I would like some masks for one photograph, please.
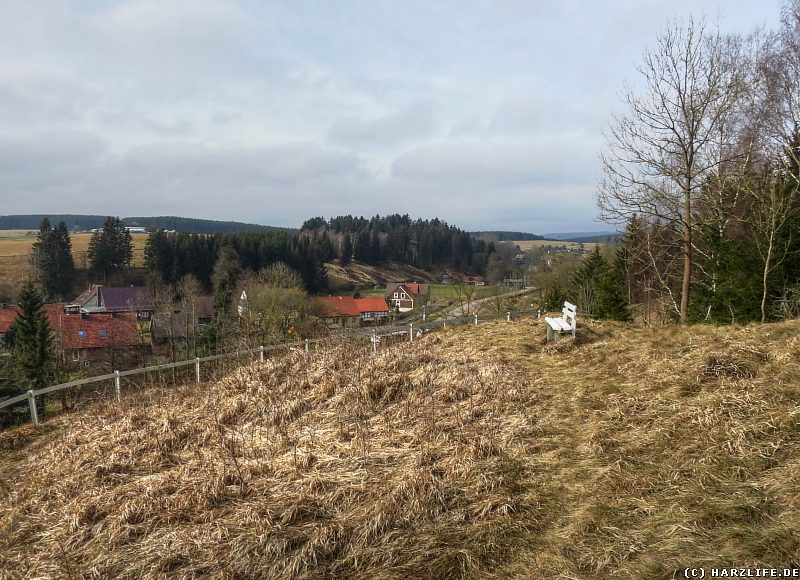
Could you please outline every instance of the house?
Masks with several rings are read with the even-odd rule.
[[[6,333],[8,333],[20,310],[17,305],[11,305],[4,303],[0,306],[0,339],[2,339]]]
[[[377,324],[389,316],[390,310],[385,300],[380,298],[354,298],[347,296],[331,296],[317,299],[320,307],[320,317],[329,325],[335,326],[352,327],[370,323]]]
[[[109,287],[98,285],[91,285],[88,290],[83,293],[74,301],[66,306],[68,313],[72,314],[77,307],[81,313],[96,314],[102,313],[119,314],[135,314],[138,320],[150,320],[155,309],[154,298],[149,288],[145,286],[115,287]]]
[[[430,290],[428,284],[410,283],[395,283],[388,283],[384,295],[391,308],[401,312],[407,312],[425,305],[429,302]]]
[[[213,321],[214,309],[214,295],[199,295],[194,302],[195,318],[198,325],[201,326],[209,324]]]
[[[513,257],[512,262],[513,265],[524,265],[526,262],[526,257],[524,253],[518,253]]]
[[[151,339],[152,319],[155,309],[154,297],[147,286],[111,287],[98,285],[89,285],[91,286],[72,302],[65,306],[65,313],[70,314],[111,314],[112,316],[135,317],[139,333],[148,343]]]
[[[174,303],[174,309],[168,312],[157,312],[153,315],[152,324],[152,341],[155,346],[167,344],[171,341],[178,344],[185,344],[188,339],[201,333],[201,327],[210,324],[213,319],[213,295],[200,295],[184,304]]]
[[[59,324],[60,345],[64,354],[64,362],[74,368],[100,367],[115,368],[129,366],[135,363],[141,351],[148,347],[134,318],[115,316],[109,313],[97,314],[85,314],[79,315],[64,315],[60,317]]]
[[[463,280],[464,283],[469,285],[484,286],[486,285],[486,281],[484,277],[480,276],[465,276]]]
[[[390,312],[389,308],[385,300],[381,298],[356,298],[354,300],[359,313],[362,324],[371,322],[377,324],[388,317]]]
[[[317,299],[321,319],[329,326],[354,327],[359,325],[361,318],[361,314],[356,306],[354,298],[347,296],[331,296],[327,297],[321,297]]]
[[[21,311],[18,305],[11,305],[3,303],[0,307],[0,338],[2,338],[10,329],[17,316]],[[44,304],[43,307],[51,329],[54,333],[59,331],[60,318],[64,315],[64,304],[57,304]]]

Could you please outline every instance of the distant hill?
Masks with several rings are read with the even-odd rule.
[[[617,235],[616,231],[606,230],[608,231],[596,231],[574,232],[547,233],[543,234],[543,239],[565,241],[576,241],[580,238],[597,237],[606,237],[612,235]],[[587,240],[581,239],[580,241],[589,241]]]
[[[559,241],[566,241],[580,243],[605,243],[609,244],[617,242],[623,235],[619,233],[612,233],[608,234],[602,234],[580,237],[568,238]]]
[[[477,231],[475,232],[470,232],[471,235],[488,242],[493,241],[518,241],[539,240],[546,239],[543,236],[529,233],[508,231]]]
[[[190,233],[233,233],[245,231],[264,231],[277,230],[292,231],[286,228],[231,221],[222,221],[170,216],[151,216],[149,217],[126,217],[121,219],[126,225],[150,228],[158,228]],[[0,216],[0,229],[21,229],[33,230],[38,229],[43,218],[48,218],[53,225],[63,220],[70,230],[88,230],[101,227],[107,216],[95,215],[67,214],[32,214],[30,215],[10,215]]]

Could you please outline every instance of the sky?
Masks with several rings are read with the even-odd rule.
[[[312,216],[403,214],[424,218],[437,217],[465,229],[543,232],[609,230],[609,225],[597,222],[594,194],[600,174],[599,153],[613,114],[623,112],[619,96],[625,82],[635,84],[641,54],[670,19],[706,15],[730,33],[777,27],[782,0],[620,0],[601,2],[586,0],[392,0],[293,0],[289,3],[254,0],[0,0],[0,214],[71,213],[126,216],[171,215],[296,227]]]

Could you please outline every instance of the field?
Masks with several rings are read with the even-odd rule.
[[[424,271],[409,265],[391,262],[380,267],[359,263],[352,262],[344,267],[335,262],[328,262],[326,266],[329,285],[333,291],[346,292],[356,288],[373,287],[378,286],[383,288],[388,281],[418,280],[423,283],[430,281],[430,276]],[[370,295],[375,292],[382,296],[382,290],[369,290]]]
[[[523,240],[519,241],[510,242],[517,245],[523,251],[525,251],[541,247],[555,246],[562,247],[573,248],[577,249],[580,244],[576,242],[545,240]],[[583,246],[587,252],[592,251],[596,245],[603,245],[592,242],[590,243],[584,243]]]
[[[36,233],[22,230],[0,230],[0,283],[16,287],[26,277],[33,274],[33,269],[30,265],[29,260],[32,247],[36,240]],[[87,253],[91,233],[71,234],[72,251],[76,267],[85,269],[87,262]],[[133,267],[142,267],[144,260],[144,248],[147,238],[147,234],[132,234],[134,250],[133,255]]]
[[[791,567],[800,561],[800,499],[797,475],[800,457],[800,322],[727,328],[706,326],[645,328],[582,320],[577,339],[544,344],[544,323],[529,321],[451,328],[375,353],[339,343],[307,354],[300,351],[244,367],[207,384],[125,391],[123,403],[101,402],[51,420],[38,432],[27,426],[0,433],[0,578],[46,577],[485,578],[673,578],[689,567]]]
[[[459,300],[459,291],[463,294],[463,290],[452,284],[430,284],[431,302],[441,302],[451,300],[455,302]],[[473,299],[477,299],[496,295],[508,290],[497,286],[475,286],[474,291]],[[385,290],[370,290],[361,292],[363,296],[376,297],[383,297]],[[474,289],[469,287],[470,290]]]

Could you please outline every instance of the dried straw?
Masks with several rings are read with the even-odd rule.
[[[545,346],[543,326],[529,321],[453,329],[377,353],[338,344],[312,353],[295,352],[239,369],[211,383],[145,391],[121,404],[103,403],[52,421],[44,433],[25,428],[0,433],[0,577],[178,578],[459,577],[670,577],[673,570],[692,565],[787,565],[800,562],[798,467],[800,460],[800,371],[796,323],[728,329],[706,327],[645,329],[606,323],[581,324],[577,340]]]

